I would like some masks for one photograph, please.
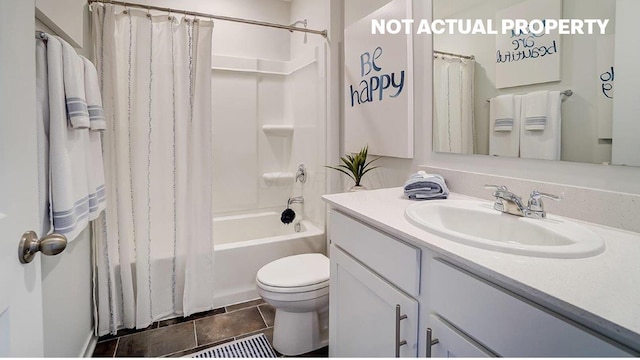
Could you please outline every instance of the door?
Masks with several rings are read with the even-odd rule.
[[[398,345],[401,357],[417,357],[418,305],[417,301],[403,293],[332,244],[331,250],[330,311],[330,357],[395,357]],[[399,315],[404,317],[398,318],[396,311],[397,304],[400,306]],[[400,330],[400,338],[396,337],[396,328]],[[402,345],[403,340],[407,343]]]
[[[0,0],[0,356],[23,357],[43,357],[43,330],[40,254],[29,264],[21,264],[18,259],[18,243],[24,231],[38,229],[38,186],[35,97],[35,10],[34,0]]]
[[[437,342],[431,346],[432,357],[463,357],[467,358],[486,357],[496,357],[491,352],[479,345],[462,333],[437,316],[433,314],[429,316],[429,327],[432,331],[432,342]]]

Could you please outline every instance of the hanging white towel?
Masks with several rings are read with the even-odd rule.
[[[89,183],[87,175],[87,167],[89,150],[89,131],[85,129],[73,129],[67,126],[67,112],[65,104],[65,91],[63,69],[63,45],[56,37],[48,35],[47,48],[48,90],[49,96],[49,161],[51,212],[52,226],[56,232],[65,235],[69,241],[74,240],[77,236],[88,224],[89,208]]]
[[[106,129],[106,125],[99,84],[97,71],[93,63],[86,58],[81,56],[84,63],[84,85],[86,97],[86,101],[90,123],[90,129],[94,131]]]
[[[548,108],[548,97],[549,91],[536,91],[526,95],[524,126],[525,130],[534,131],[541,131],[545,130],[547,120]]]
[[[97,72],[94,65],[87,58],[81,57],[84,65],[84,76],[86,96],[90,117],[91,126],[88,137],[88,141],[87,172],[89,195],[89,221],[95,220],[106,207],[105,187],[105,183],[102,152],[101,135],[98,130],[105,129],[105,121],[102,106],[101,94],[99,89]]]
[[[495,122],[493,128],[493,130],[497,132],[504,131],[512,131],[514,122],[515,111],[514,106],[514,94],[508,94],[506,95],[501,95],[494,98],[490,99],[490,107],[494,107]]]
[[[56,37],[62,45],[63,73],[64,93],[68,119],[70,127],[77,129],[85,129],[90,127],[89,117],[85,95],[85,90],[84,67],[83,60],[77,54],[73,47],[61,38]]]
[[[524,158],[554,160],[561,160],[561,95],[559,91],[549,91],[547,97],[548,109],[546,113],[546,124],[543,131],[535,130],[528,130],[524,127],[521,128],[520,135],[520,156]],[[528,97],[522,100],[525,102],[529,100]],[[527,105],[523,104],[523,107]]]
[[[513,114],[512,131],[493,131],[496,127],[496,107],[490,105],[489,149],[491,156],[519,157],[520,147],[521,110],[522,96],[518,95],[513,95]]]

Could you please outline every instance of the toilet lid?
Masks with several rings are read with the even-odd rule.
[[[262,267],[258,272],[256,278],[259,282],[270,287],[289,288],[293,288],[304,287],[329,281],[330,266],[329,259],[322,254],[312,253],[285,257],[274,261]]]

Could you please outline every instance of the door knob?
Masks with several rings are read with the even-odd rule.
[[[56,255],[62,252],[66,248],[67,240],[64,235],[54,233],[47,235],[40,239],[34,231],[27,231],[22,235],[19,246],[18,255],[20,262],[24,264],[31,262],[38,251],[42,252],[45,255]]]

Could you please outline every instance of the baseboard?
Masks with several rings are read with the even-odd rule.
[[[79,357],[92,357],[94,351],[98,340],[98,339],[97,335],[96,337],[93,332],[90,332],[86,342],[85,343],[84,351],[77,356]]]
[[[239,291],[234,293],[216,297],[214,297],[213,303],[216,308],[235,304],[256,299],[260,297],[256,290],[253,288],[243,291]]]

